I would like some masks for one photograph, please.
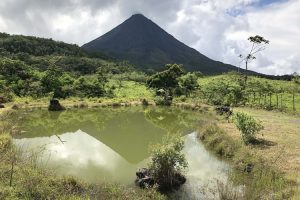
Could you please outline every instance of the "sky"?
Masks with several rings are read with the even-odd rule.
[[[0,32],[6,32],[12,34],[34,35],[39,37],[52,38],[56,40],[82,45],[104,34],[134,14],[139,13],[144,15],[160,26],[179,40],[210,58],[237,66],[244,67],[240,62],[239,54],[247,54],[251,45],[247,39],[249,36],[260,35],[271,41],[266,50],[256,55],[256,59],[249,64],[249,69],[266,74],[280,75],[296,72],[300,73],[300,0],[38,0],[37,0],[0,0]]]

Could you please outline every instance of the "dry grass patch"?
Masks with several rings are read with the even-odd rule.
[[[279,112],[273,111],[269,111],[257,109],[245,108],[235,108],[233,112],[245,112],[249,114],[255,118],[261,120],[264,126],[264,130],[263,130],[256,136],[263,142],[258,145],[254,145],[250,146],[250,150],[257,155],[260,156],[269,163],[270,163],[281,171],[286,172],[286,177],[292,180],[297,182],[298,185],[300,185],[300,117]],[[241,140],[241,136],[239,132],[233,123],[228,123],[227,121],[221,120],[217,123],[219,127],[227,132],[230,136],[236,140]],[[300,198],[300,193],[297,197],[295,198]]]

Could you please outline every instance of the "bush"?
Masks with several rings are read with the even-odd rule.
[[[245,144],[248,144],[254,142],[256,138],[255,139],[256,134],[264,128],[260,121],[255,120],[253,117],[244,113],[239,112],[235,114],[234,118],[234,122],[237,128],[238,128],[242,135],[242,138]]]
[[[11,138],[10,134],[6,133],[0,133],[0,153],[4,151],[8,150],[11,145]]]
[[[152,157],[152,161],[150,164],[149,168],[153,176],[155,184],[158,184],[159,189],[164,191],[173,189],[174,187],[178,187],[185,182],[185,178],[182,175],[183,170],[187,167],[187,162],[184,155],[182,151],[184,147],[184,142],[180,135],[167,135],[163,140],[162,144],[158,144],[153,146],[151,151]]]

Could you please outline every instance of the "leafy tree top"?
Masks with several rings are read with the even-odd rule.
[[[174,64],[167,64],[166,66],[166,70],[155,74],[148,80],[148,83],[149,87],[168,90],[174,88],[178,85],[178,78],[184,74],[184,73],[182,65]]]

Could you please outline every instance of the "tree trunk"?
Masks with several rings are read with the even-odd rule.
[[[246,66],[245,79],[245,84],[244,82],[245,86],[244,86],[246,89],[246,85],[248,76],[247,72],[248,74],[248,60],[246,60]]]

